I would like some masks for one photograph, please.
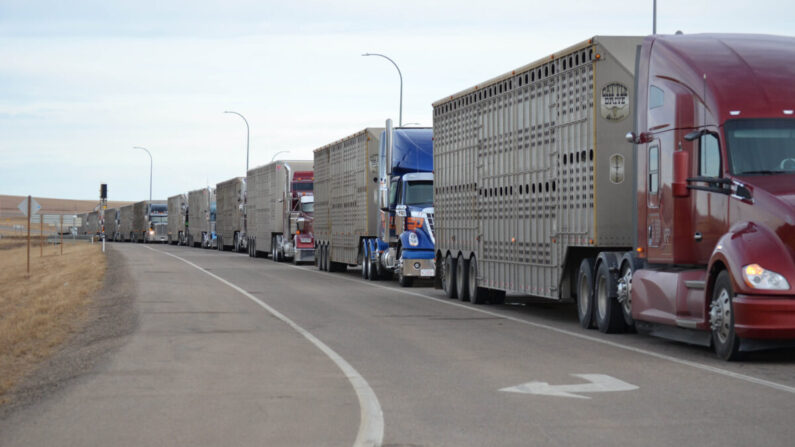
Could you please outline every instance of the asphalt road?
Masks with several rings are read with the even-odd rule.
[[[791,350],[756,353],[743,363],[724,363],[708,350],[640,335],[605,335],[579,328],[572,306],[531,301],[495,306],[474,306],[445,299],[440,291],[428,288],[402,289],[392,282],[362,282],[357,271],[330,273],[229,253],[156,245],[113,244],[124,255],[137,288],[138,329],[110,361],[48,400],[13,415],[0,436],[0,445],[124,446],[159,445],[229,445],[306,446],[368,444],[427,446],[546,446],[615,445],[784,446],[795,440],[795,353]]]

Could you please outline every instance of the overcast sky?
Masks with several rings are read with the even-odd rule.
[[[312,159],[312,150],[369,126],[382,127],[386,118],[399,119],[399,80],[396,69],[385,59],[360,56],[364,52],[385,53],[399,64],[404,80],[403,122],[432,126],[432,102],[596,35],[647,35],[652,31],[652,1],[620,0],[584,1],[445,1],[236,1],[0,0],[0,194],[79,199],[98,198],[99,183],[108,183],[112,200],[144,200],[149,194],[149,157],[132,146],[148,147],[154,158],[153,196],[160,199],[246,174],[246,129],[242,118],[222,112],[232,109],[246,116],[251,128],[250,167],[266,164],[279,151],[282,159]],[[794,35],[795,3],[767,0],[746,1],[658,0],[658,33],[742,32]]]

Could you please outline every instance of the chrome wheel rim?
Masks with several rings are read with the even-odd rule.
[[[710,316],[710,322],[711,330],[716,334],[718,339],[721,343],[725,343],[729,338],[731,326],[731,306],[730,297],[728,292],[724,287],[720,292],[716,300],[711,303]]]
[[[617,299],[626,314],[631,316],[631,295],[632,279],[633,273],[631,268],[626,264],[617,285]]]

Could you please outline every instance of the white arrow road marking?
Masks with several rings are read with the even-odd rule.
[[[599,374],[572,374],[572,376],[581,378],[591,382],[589,383],[570,385],[551,385],[546,382],[541,382],[535,381],[511,387],[500,389],[500,391],[507,392],[577,398],[586,399],[590,399],[590,397],[578,395],[573,393],[588,393],[603,392],[626,391],[638,389],[639,387],[607,375]]]

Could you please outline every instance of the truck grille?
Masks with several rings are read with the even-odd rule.
[[[157,237],[166,237],[167,235],[167,224],[156,224],[154,225],[155,229],[155,232]]]

